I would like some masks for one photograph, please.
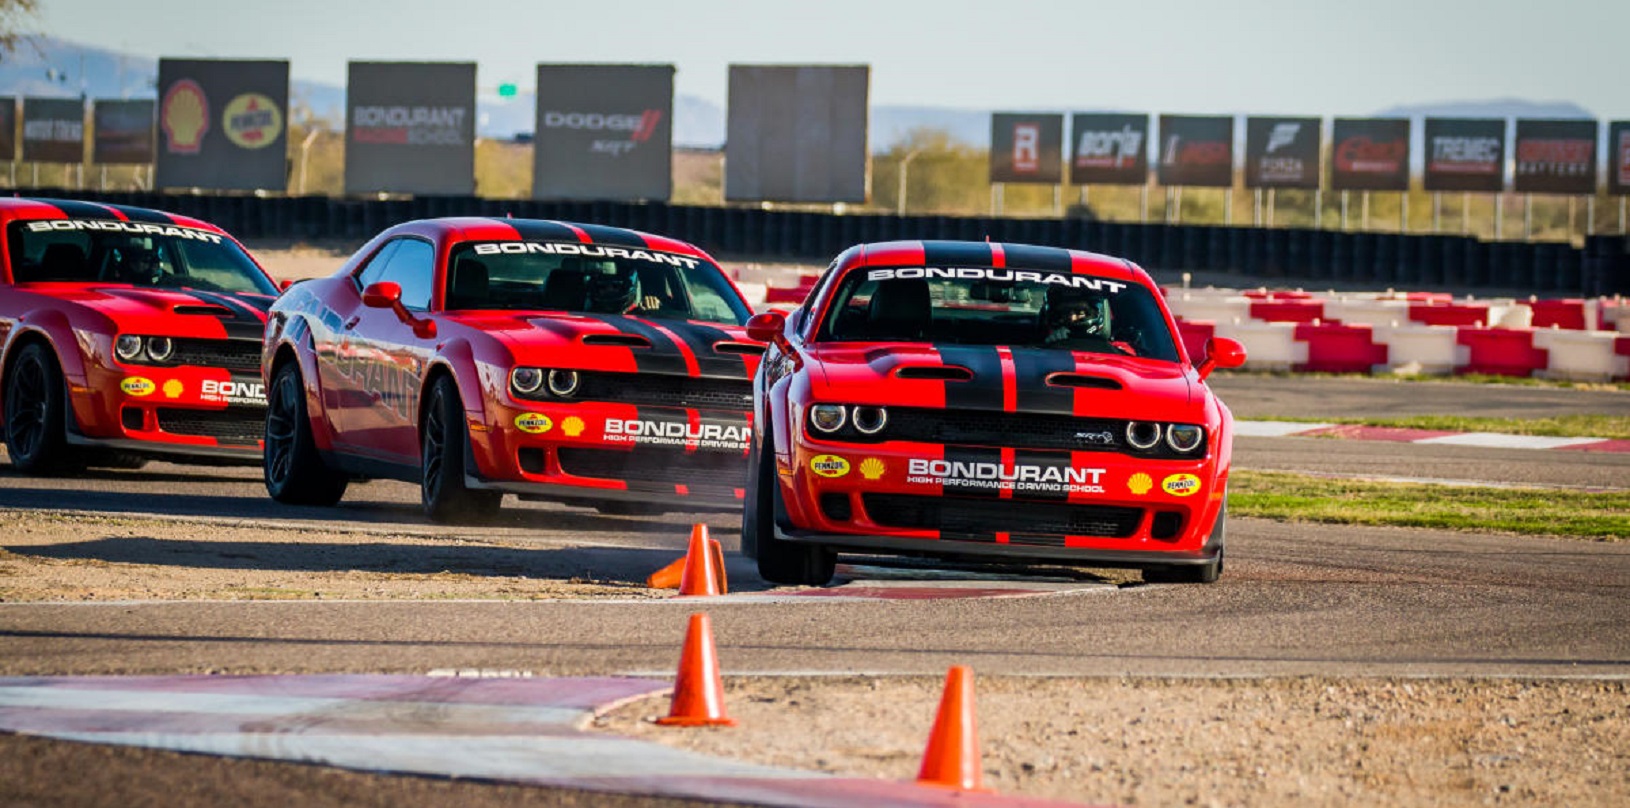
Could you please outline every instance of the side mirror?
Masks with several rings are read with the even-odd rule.
[[[288,279],[282,279],[277,282],[277,286],[280,291],[286,291],[294,285],[295,281]]]
[[[785,316],[782,312],[773,310],[753,316],[746,324],[746,331],[749,338],[756,341],[771,343],[780,341],[783,337],[786,320]]]
[[[1215,337],[1207,340],[1204,351],[1206,355],[1197,369],[1201,379],[1206,379],[1215,368],[1237,368],[1245,363],[1247,357],[1245,347],[1233,338]]]
[[[381,281],[369,285],[363,290],[362,299],[364,305],[373,308],[395,308],[400,305],[401,297],[401,289],[398,283],[386,281]]]

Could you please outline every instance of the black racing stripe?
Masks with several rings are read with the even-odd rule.
[[[174,218],[162,212],[150,209],[123,205],[108,205],[122,214],[131,221],[160,224],[176,224]]]
[[[737,340],[734,336],[720,329],[687,321],[674,321],[660,320],[653,323],[675,333],[689,346],[696,358],[701,376],[708,377],[746,378],[747,357],[739,354],[719,354],[713,347],[717,342]]]
[[[49,199],[37,199],[36,201],[56,207],[68,218],[85,219],[118,220],[119,216],[115,214],[113,207],[99,204],[73,200]]]
[[[944,460],[953,463],[980,463],[995,464],[999,469],[1002,462],[1002,450],[997,448],[946,446],[944,452]],[[975,485],[972,481],[961,483],[948,479],[944,484],[944,494],[983,499],[1000,499],[1000,491],[993,481],[977,481],[983,485]]]
[[[576,226],[589,236],[594,244],[630,247],[643,249],[647,249],[647,241],[636,232],[624,229],[600,225],[576,224]]]
[[[660,331],[648,325],[624,316],[599,314],[587,314],[583,316],[603,322],[621,332],[643,337],[651,343],[651,348],[628,348],[635,359],[637,372],[689,376],[690,370],[673,339]]]
[[[923,245],[924,251],[924,265],[932,267],[989,267],[993,265],[993,254],[989,243],[979,242],[924,241]]]
[[[945,365],[956,365],[968,368],[973,374],[973,378],[966,381],[944,381],[946,410],[1004,410],[1003,372],[1000,358],[994,346],[967,346],[935,345]]]
[[[1075,371],[1074,357],[1067,351],[1015,348],[1012,352],[1015,370],[1016,390],[1016,411],[1022,413],[1041,413],[1074,415],[1075,388],[1053,386],[1046,383],[1046,377],[1052,373]]]
[[[221,306],[230,310],[233,314],[221,317],[221,322],[230,339],[260,339],[264,336],[266,311],[257,307],[242,299],[235,296],[188,289],[183,292],[203,302]]]
[[[1015,453],[1015,466],[1035,465],[1044,468],[1055,468],[1059,470],[1060,479],[1068,479],[1065,471],[1071,468],[1071,457],[1070,453],[1040,451],[1019,449]],[[1069,495],[1066,484],[1059,484],[1057,491],[1046,491],[1029,488],[1022,490],[1015,490],[1014,497],[1032,500],[1063,501],[1068,499]]]
[[[1070,253],[1065,249],[1027,245],[1011,245],[1003,244],[1005,267],[1012,268],[1064,271],[1068,272],[1072,271],[1073,263]]]
[[[579,235],[569,227],[557,222],[541,220],[511,219],[495,219],[494,221],[510,226],[517,231],[521,239],[531,241],[558,241],[580,243]]]

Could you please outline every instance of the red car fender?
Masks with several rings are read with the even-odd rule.
[[[494,383],[490,389],[481,375],[473,348],[465,338],[454,338],[441,347],[436,356],[425,369],[420,397],[422,403],[430,392],[430,382],[441,370],[452,375],[465,411],[466,425],[471,436],[470,449],[476,461],[476,472],[480,475],[496,475],[499,464],[495,456],[497,449],[492,441],[476,437],[503,426],[489,419],[487,403],[491,397],[504,395],[505,391]]]
[[[85,388],[88,384],[86,357],[76,338],[73,325],[65,314],[56,309],[36,309],[19,318],[17,327],[9,337],[6,347],[3,367],[9,368],[17,348],[25,339],[42,338],[56,357],[65,381],[71,391],[73,387]],[[67,398],[69,406],[67,411],[74,419],[76,425],[98,422],[105,419],[98,418],[91,398],[84,395],[74,395],[70,393]]]

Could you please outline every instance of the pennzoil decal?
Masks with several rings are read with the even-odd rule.
[[[850,472],[851,466],[848,460],[837,455],[822,454],[812,458],[810,464],[811,471],[823,477],[836,478],[845,476]]]
[[[1164,491],[1172,496],[1183,497],[1195,494],[1200,489],[1200,480],[1196,475],[1183,473],[1167,476],[1162,482],[1161,486]]]
[[[1106,469],[1016,464],[1010,467],[994,462],[970,462],[913,458],[908,460],[907,483],[952,485],[962,488],[980,488],[998,490],[1010,486],[1015,491],[1082,493],[1106,493],[1101,483]]]
[[[532,413],[528,412],[516,416],[514,420],[515,426],[522,431],[531,434],[539,434],[547,432],[553,427],[553,421],[548,417],[540,413]]]
[[[604,423],[603,432],[604,440],[609,443],[630,443],[644,445],[684,446],[693,442],[700,448],[735,450],[746,449],[748,442],[748,427],[717,424],[704,424],[694,425],[678,422],[651,421],[639,419],[607,419]]]
[[[1127,483],[1128,489],[1132,494],[1141,496],[1146,494],[1152,489],[1154,484],[1152,478],[1147,474],[1139,472],[1133,475],[1128,479]]]
[[[880,479],[886,471],[886,464],[877,458],[867,458],[860,463],[859,469],[863,477],[869,481],[875,481]]]
[[[120,389],[128,395],[140,397],[150,395],[156,388],[155,382],[143,377],[128,377],[121,381]]]

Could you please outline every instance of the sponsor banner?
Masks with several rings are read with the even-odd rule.
[[[1093,114],[1079,113],[1072,115],[1070,165],[1070,182],[1074,184],[1100,184],[1143,185],[1148,179],[1149,117],[1145,114]]]
[[[1609,124],[1608,155],[1608,185],[1610,193],[1620,195],[1630,195],[1630,121],[1616,121]]]
[[[17,101],[15,97],[5,96],[0,98],[0,161],[14,161],[17,157]]]
[[[960,489],[1012,490],[1016,493],[1104,493],[1105,469],[1018,463],[1012,464],[919,458],[912,458],[907,461],[906,480],[908,484],[944,485]]]
[[[1501,192],[1504,186],[1506,123],[1504,119],[1459,119],[1427,118],[1425,122],[1424,187],[1426,191]]]
[[[1159,125],[1160,139],[1157,169],[1161,185],[1173,186],[1231,187],[1233,183],[1233,148],[1234,126],[1233,118],[1226,116],[1201,116],[1161,115]]]
[[[392,193],[467,195],[475,193],[474,164],[476,64],[468,63],[352,62],[348,64],[345,155],[345,190],[351,194]]]
[[[1330,187],[1337,190],[1362,190],[1407,191],[1409,187],[1409,159],[1410,121],[1406,119],[1364,119],[1336,118],[1332,127],[1331,176]]]
[[[1516,121],[1516,137],[1513,149],[1514,165],[1514,190],[1520,193],[1594,194],[1596,189],[1596,152],[1598,125],[1594,120],[1520,120]]]
[[[286,116],[288,105],[288,62],[280,60],[200,60],[160,59],[157,110],[158,134],[154,184],[162,188],[196,188],[218,190],[284,190],[287,186]]]
[[[994,113],[992,117],[990,164],[990,181],[994,183],[1018,183],[1057,184],[1062,181],[1063,114]]]
[[[726,201],[814,203],[865,203],[869,196],[869,66],[798,66],[730,65],[729,74],[724,197]]]
[[[619,443],[636,445],[685,447],[694,443],[699,449],[717,449],[740,451],[748,446],[749,426],[712,423],[693,424],[675,421],[654,421],[642,419],[625,419],[607,418],[603,425],[603,440],[608,443]]]
[[[98,100],[93,103],[93,151],[92,162],[99,164],[151,164],[155,155],[155,124],[156,102],[149,100]]]
[[[671,158],[674,66],[668,65],[602,65],[540,64],[537,68],[533,196],[540,199],[647,200],[666,201],[672,195]]]
[[[267,403],[263,383],[257,379],[246,377],[226,380],[206,380],[201,383],[199,398],[204,401],[223,403],[231,405],[244,405],[265,407]],[[165,390],[168,395],[169,390],[168,385]]]
[[[65,163],[83,163],[84,157],[85,105],[81,99],[60,99],[24,98],[23,103],[22,160],[32,162]]]
[[[1246,126],[1245,184],[1250,188],[1285,188],[1316,189],[1320,183],[1320,156],[1322,148],[1322,120],[1317,118],[1249,117]]]

